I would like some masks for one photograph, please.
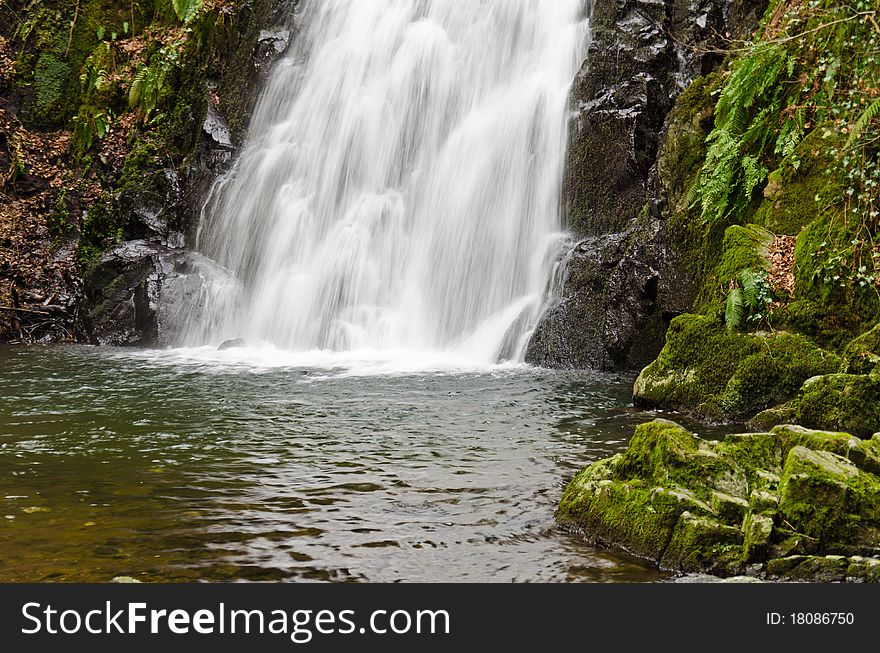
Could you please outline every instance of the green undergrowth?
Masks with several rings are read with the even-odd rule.
[[[14,72],[0,93],[14,99],[11,108],[26,129],[70,132],[70,146],[64,162],[66,183],[58,193],[49,224],[58,241],[77,235],[79,242],[78,260],[83,269],[89,268],[107,248],[123,239],[141,236],[142,228],[131,215],[131,200],[143,185],[143,193],[154,192],[157,180],[165,177],[165,170],[182,171],[195,150],[209,102],[214,101],[229,117],[233,133],[241,135],[246,117],[253,74],[251,59],[260,23],[275,6],[269,1],[217,3],[200,0],[148,0],[133,2],[114,0],[11,0],[0,8],[0,31],[15,59]]]
[[[679,97],[667,123],[658,170],[667,205],[668,223],[684,262],[699,281],[694,311],[708,315],[722,315],[733,304],[742,304],[745,276],[771,272],[770,247],[778,235],[796,237],[793,290],[776,284],[769,293],[760,319],[732,321],[739,330],[778,329],[804,334],[821,346],[839,351],[853,338],[873,327],[880,318],[880,243],[877,239],[880,207],[880,25],[877,2],[828,0],[780,0],[772,4],[752,42],[733,42],[721,72],[698,79]]]

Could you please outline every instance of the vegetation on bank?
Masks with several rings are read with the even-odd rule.
[[[625,452],[593,464],[578,474],[565,489],[556,517],[561,524],[584,533],[592,542],[622,547],[669,570],[710,573],[726,576],[743,574],[792,580],[880,582],[880,465],[880,438],[863,441],[846,433],[814,431],[795,426],[779,426],[769,432],[730,435],[722,442],[703,441],[673,422],[658,420],[639,426]]]
[[[185,231],[184,217],[167,210],[158,227],[137,213],[152,213],[152,206],[138,212],[138,204],[164,204],[170,191],[183,196],[187,168],[193,165],[206,110],[212,105],[227,119],[232,135],[241,135],[246,120],[253,77],[252,56],[260,26],[275,4],[264,0],[140,0],[133,2],[94,0],[12,0],[0,6],[0,194],[0,307],[0,335],[12,339],[77,338],[83,333],[78,313],[82,292],[81,280],[104,251],[127,238],[167,237],[170,230]],[[51,314],[43,320],[33,318],[44,313],[43,302],[66,314],[64,321]]]
[[[771,4],[752,42],[732,43],[720,71],[693,81],[668,116],[657,164],[669,231],[697,286],[692,313],[673,318],[662,353],[638,375],[633,394],[638,405],[685,411],[709,421],[746,421],[756,433],[728,436],[721,442],[705,442],[673,423],[660,420],[638,427],[625,453],[591,464],[568,484],[557,512],[558,522],[595,542],[623,548],[672,570],[793,580],[880,582],[880,348],[880,4],[875,0],[777,0]]]
[[[823,385],[830,393],[846,387],[850,404],[860,396],[859,406],[806,409],[811,394],[801,387],[811,376],[851,372],[840,357],[851,342],[877,325],[880,315],[880,7],[876,0],[778,0],[770,5],[752,42],[732,43],[721,71],[698,79],[679,97],[667,123],[657,168],[669,212],[668,223],[684,259],[699,284],[692,315],[674,320],[665,349],[636,382],[636,401],[644,405],[683,409],[714,420],[746,419],[767,408],[786,405],[786,409],[762,416],[800,420],[808,426],[831,428],[842,412],[860,411],[870,417],[854,428],[862,435],[879,430],[876,382],[869,374],[875,366],[859,365],[863,379],[843,384],[830,378]],[[872,343],[861,355],[874,361],[877,347]]]

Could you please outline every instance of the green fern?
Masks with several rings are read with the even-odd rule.
[[[728,294],[725,307],[724,319],[728,329],[741,329],[748,323],[756,324],[766,319],[766,309],[773,299],[766,273],[762,271],[755,271],[751,269],[743,269],[736,277],[737,287],[733,288]]]
[[[743,324],[743,320],[745,313],[745,306],[742,292],[739,288],[735,288],[728,293],[726,304],[724,317],[727,328],[731,330],[739,328]]]
[[[845,148],[848,149],[854,145],[869,123],[877,117],[880,113],[880,98],[877,98],[866,108],[852,126]]]
[[[174,71],[178,68],[180,59],[180,43],[168,45],[162,48],[150,58],[149,65],[140,64],[133,77],[129,92],[129,104],[131,108],[137,109],[143,122],[147,121],[152,113],[160,106],[170,90],[170,81]]]
[[[767,145],[775,134],[779,114],[782,107],[783,82],[794,73],[794,60],[779,44],[761,44],[749,55],[737,61],[722,91],[715,109],[715,127],[707,139],[708,149],[697,190],[703,221],[710,223],[722,221],[732,212],[748,204],[755,189],[766,180],[768,170],[761,162]],[[792,148],[797,144],[787,141],[786,148]]]
[[[196,15],[199,10],[202,6],[202,0],[171,0],[172,7],[179,20],[185,24],[190,22]]]

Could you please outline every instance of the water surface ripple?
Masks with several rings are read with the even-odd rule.
[[[211,580],[429,581],[651,581],[659,575],[638,562],[592,548],[554,527],[553,514],[564,484],[582,465],[620,450],[643,415],[627,407],[631,379],[587,373],[554,372],[519,366],[468,371],[357,375],[349,370],[243,364],[232,359],[207,361],[174,353],[66,346],[0,349],[0,581],[104,581],[123,573],[154,581]]]

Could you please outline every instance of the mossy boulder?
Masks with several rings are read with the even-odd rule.
[[[813,377],[807,380],[793,400],[781,406],[763,411],[748,422],[754,428],[768,428],[774,425],[787,422],[799,424],[809,428],[845,431],[860,437],[869,437],[880,428],[880,374],[864,374],[860,375],[839,373]]]
[[[873,371],[880,370],[880,322],[871,329],[851,341],[844,351],[844,372],[852,374],[869,374]]]
[[[718,262],[704,280],[697,302],[698,307],[708,310],[724,300],[729,289],[730,284],[743,269],[750,269],[765,272],[769,270],[769,250],[775,235],[759,225],[750,224],[745,226],[733,225],[724,230]]]
[[[595,463],[578,473],[565,489],[555,517],[562,526],[578,532],[594,543],[621,548],[650,560],[663,569],[729,576],[761,568],[761,573],[788,578],[816,580],[878,577],[866,560],[880,552],[880,437],[866,442],[847,433],[815,431],[785,425],[767,433],[735,434],[718,443],[701,439],[674,422],[657,420],[638,426],[626,452]]]
[[[798,423],[814,428],[844,430],[863,437],[872,435],[880,426],[880,377],[871,375],[830,374],[809,379],[804,385],[796,401]]]
[[[780,500],[778,514],[788,528],[808,538],[815,549],[821,552],[839,554],[856,554],[880,551],[880,478],[862,471],[853,462],[832,452],[796,446],[788,453],[779,488]]]
[[[641,372],[634,385],[634,401],[640,406],[669,408],[690,412],[709,419],[742,419],[792,399],[808,378],[838,371],[842,362],[836,354],[820,349],[803,336],[784,332],[744,334],[728,330],[719,319],[710,316],[682,315],[672,320],[667,336],[666,344],[658,358]]]

